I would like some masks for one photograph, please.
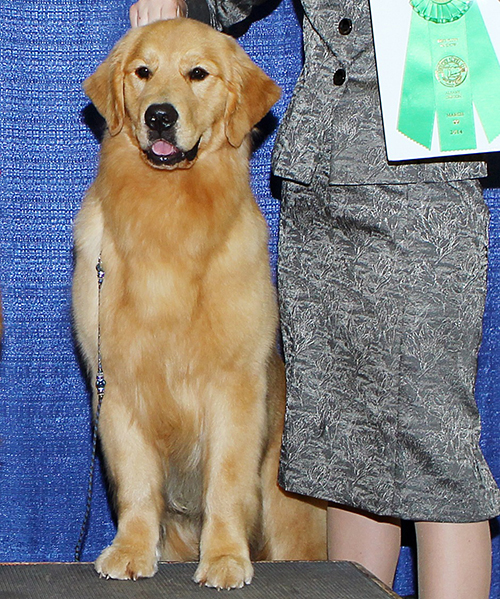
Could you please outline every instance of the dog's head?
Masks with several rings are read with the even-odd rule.
[[[190,167],[200,152],[224,143],[239,147],[248,133],[265,115],[280,96],[280,89],[261,69],[254,64],[234,39],[196,21],[181,18],[168,21],[160,21],[132,30],[117,43],[108,57],[84,83],[85,92],[106,121],[110,135],[127,134],[149,164],[158,168]]]

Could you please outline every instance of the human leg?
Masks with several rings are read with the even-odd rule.
[[[487,214],[479,187],[470,182],[378,188],[344,189],[331,187],[323,204],[313,190],[299,190],[294,210],[286,210],[282,242],[281,297],[287,367],[288,408],[280,479],[286,488],[344,504],[361,505],[371,513],[392,513],[409,520],[470,518],[485,520],[498,514],[499,494],[478,447],[479,419],[474,399],[475,360],[480,338],[485,287]],[[343,552],[332,557],[353,560]]]
[[[491,540],[488,520],[471,523],[456,523],[416,522],[418,561],[419,599],[488,599],[491,577]]]
[[[400,447],[397,438],[401,328],[395,325],[400,321],[406,293],[398,284],[402,260],[396,239],[402,235],[399,216],[406,191],[399,186],[387,190],[372,186],[361,189],[341,188],[324,184],[319,177],[312,187],[287,184],[281,215],[279,284],[283,341],[287,373],[287,410],[280,469],[280,483],[288,490],[329,500],[344,505],[360,505],[369,513],[395,513],[394,474]]]
[[[342,506],[335,505],[328,508],[328,559],[333,560],[346,560],[358,563],[363,566],[388,586],[392,586],[398,560],[400,548],[401,528],[399,519],[379,517],[360,510],[356,510]]]

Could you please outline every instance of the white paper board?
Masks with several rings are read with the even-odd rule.
[[[461,154],[472,154],[496,151],[500,150],[500,135],[489,143],[475,108],[474,115],[477,147],[473,149],[443,152],[440,148],[437,123],[434,123],[432,146],[430,150],[402,134],[397,128],[401,93],[411,19],[413,8],[408,0],[370,0],[375,47],[384,129],[388,159],[392,162]],[[480,9],[498,60],[500,56],[500,0],[475,0]],[[500,94],[497,99],[498,105],[498,114],[500,120]]]

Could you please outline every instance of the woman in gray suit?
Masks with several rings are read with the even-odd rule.
[[[500,514],[500,494],[479,447],[480,422],[473,394],[486,286],[488,214],[477,178],[485,175],[484,164],[467,159],[390,165],[385,154],[368,0],[303,0],[304,67],[278,137],[273,160],[273,172],[284,180],[279,252],[279,292],[287,376],[287,410],[279,480],[287,490],[329,500],[329,558],[357,561],[391,585],[400,549],[400,519],[416,521],[417,549],[420,599],[487,599],[491,574],[491,545],[488,519]],[[187,0],[187,9],[221,30],[247,18],[256,0]],[[132,25],[187,13],[183,0],[139,0],[131,9]],[[427,0],[437,4],[468,0]]]

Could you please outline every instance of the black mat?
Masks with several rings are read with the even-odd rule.
[[[384,589],[363,571],[350,562],[302,562],[272,563],[255,563],[255,574],[252,584],[241,589],[230,591],[218,591],[197,585],[191,580],[197,565],[190,563],[171,564],[161,563],[155,577],[136,581],[117,581],[100,579],[94,570],[92,564],[16,564],[0,565],[0,599],[157,599],[161,598],[184,599],[218,599],[230,593],[232,599],[385,599],[398,597],[393,593]]]

